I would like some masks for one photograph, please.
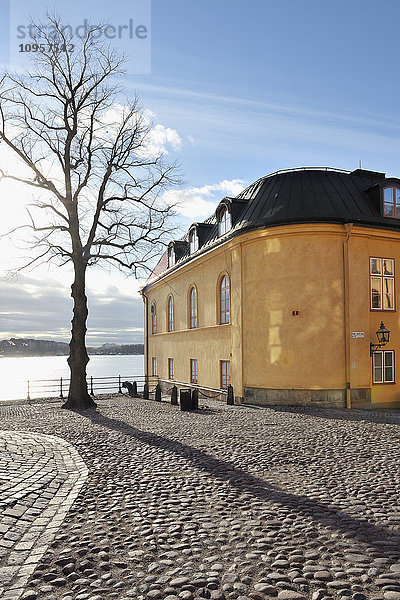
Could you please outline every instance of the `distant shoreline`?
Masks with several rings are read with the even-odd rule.
[[[31,358],[60,357],[64,357],[68,358],[69,354],[36,354],[14,355],[4,355],[0,354],[0,358]],[[144,353],[108,353],[110,354],[102,353],[88,353],[89,357],[92,356],[144,356]]]

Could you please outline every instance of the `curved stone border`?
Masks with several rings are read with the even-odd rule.
[[[3,551],[10,547],[10,552],[3,557],[3,565],[0,569],[0,576],[3,581],[0,585],[0,597],[9,600],[17,600],[22,594],[29,579],[41,558],[48,549],[71,506],[77,497],[88,475],[88,469],[76,449],[63,439],[55,436],[17,431],[0,431],[0,510],[11,522],[14,517],[19,527],[10,526],[3,537]],[[7,456],[21,456],[20,469],[8,468]],[[23,532],[20,538],[16,531]],[[32,497],[37,499],[32,505]],[[17,522],[20,516],[23,523]],[[36,506],[39,498],[39,508]]]

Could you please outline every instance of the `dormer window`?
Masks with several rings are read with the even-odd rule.
[[[231,229],[231,215],[228,210],[225,206],[219,213],[218,223],[219,235],[220,236],[224,235],[227,232]]]
[[[172,267],[175,263],[175,251],[173,245],[170,245],[168,249],[168,267]]]
[[[385,217],[400,218],[400,188],[392,186],[394,187],[387,187],[383,189],[383,201],[384,215]]]
[[[199,247],[199,242],[197,232],[195,228],[194,228],[190,230],[189,236],[190,254],[191,254],[197,251]]]

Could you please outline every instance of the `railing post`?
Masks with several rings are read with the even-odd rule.
[[[192,410],[198,410],[198,389],[196,388],[195,387],[192,391]]]
[[[30,382],[28,379],[27,384],[27,400],[29,401],[31,399],[30,396]]]
[[[228,386],[227,395],[227,404],[230,405],[234,405],[234,393],[232,385],[230,385]]]
[[[91,392],[90,392],[92,396],[94,396],[93,381],[93,376],[90,377]]]
[[[121,377],[120,375],[118,376],[119,386],[118,393],[122,394],[121,381]]]
[[[174,406],[178,405],[178,394],[177,387],[175,384],[172,388],[171,393],[171,405],[175,405]]]
[[[64,398],[63,393],[63,379],[61,376],[60,381],[60,399],[63,399]]]

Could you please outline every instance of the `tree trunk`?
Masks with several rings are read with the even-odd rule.
[[[71,288],[71,295],[73,299],[73,314],[70,347],[70,351],[68,362],[71,373],[69,393],[67,402],[63,406],[63,408],[75,410],[93,408],[97,406],[89,394],[87,388],[86,369],[89,359],[86,348],[86,343],[85,338],[87,329],[86,324],[88,314],[87,303],[87,299],[85,291],[85,282],[86,264],[84,260],[78,258],[74,263],[75,278]]]

